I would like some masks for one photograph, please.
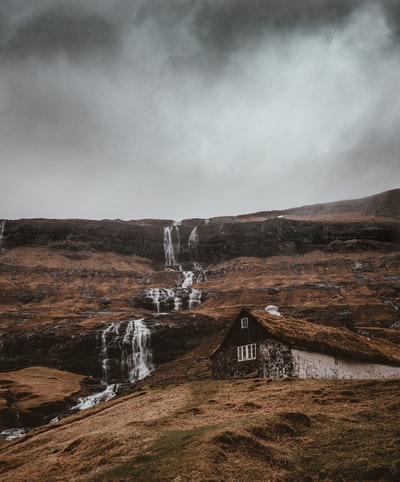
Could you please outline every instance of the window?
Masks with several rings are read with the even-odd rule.
[[[243,329],[248,328],[248,319],[246,316],[245,318],[241,318],[241,328]]]
[[[256,344],[254,343],[255,344],[250,344],[237,347],[238,359],[239,362],[249,360],[256,359]]]
[[[335,365],[339,365],[339,359],[335,357],[334,362]]]

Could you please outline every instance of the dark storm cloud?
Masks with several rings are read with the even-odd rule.
[[[0,5],[0,145],[2,184],[0,191],[0,217],[44,216],[117,217],[124,218],[205,216],[246,212],[365,195],[398,186],[397,171],[400,131],[398,88],[400,84],[400,5],[394,0],[379,2],[336,0],[197,0],[84,0],[77,2],[70,0],[4,0]]]

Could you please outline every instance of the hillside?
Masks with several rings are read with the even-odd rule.
[[[29,432],[25,438],[4,443],[0,456],[3,480],[62,480],[66,473],[75,480],[89,480],[101,473],[101,480],[130,480],[123,470],[132,470],[131,461],[138,465],[138,480],[173,480],[179,471],[168,444],[197,461],[186,480],[234,480],[234,470],[247,474],[243,480],[251,480],[251,470],[260,470],[268,480],[301,480],[311,473],[319,480],[352,480],[356,463],[348,458],[341,473],[334,458],[356,448],[349,438],[354,429],[359,440],[368,436],[371,444],[360,442],[360,464],[368,450],[377,450],[380,444],[390,447],[365,466],[365,477],[379,470],[384,480],[395,480],[398,468],[392,438],[396,432],[395,409],[380,413],[380,406],[395,406],[398,382],[291,382],[275,381],[211,382],[210,357],[241,307],[259,309],[276,304],[284,316],[342,329],[355,331],[369,339],[400,344],[400,189],[362,199],[214,219],[113,221],[27,219],[0,221],[0,376],[0,430],[21,426],[33,428],[60,414],[80,395],[100,391],[102,384],[120,384],[122,391],[143,388],[93,409]],[[131,387],[126,375],[127,339],[133,345],[133,320],[141,319],[146,327],[152,366],[151,376]],[[326,436],[327,474],[316,472],[317,449]],[[168,477],[160,479],[156,468],[152,479],[139,472],[157,465],[160,459]],[[341,431],[350,435],[341,453],[333,441]],[[261,435],[253,434],[253,424],[265,424],[267,419],[272,428],[257,430]],[[28,468],[27,453],[37,453],[38,463]],[[57,380],[52,397],[47,396],[51,380]],[[377,416],[375,426],[367,428],[365,420]],[[292,414],[284,422],[285,413],[299,413],[300,426]],[[38,378],[26,379],[28,366]],[[118,420],[122,413],[132,413],[130,420]],[[96,434],[96,426],[104,426],[103,436]],[[392,427],[385,435],[379,434],[383,426]],[[116,444],[116,435],[123,435],[124,443]],[[243,447],[243,458],[232,445]],[[217,462],[209,454],[214,446]],[[374,399],[379,390],[383,396],[380,401]],[[268,454],[270,464],[266,467],[264,454]],[[137,430],[138,440],[132,440],[132,433]],[[49,437],[49,445],[40,442]]]
[[[141,481],[145,482],[168,481],[245,481],[264,480],[279,481],[398,480],[400,472],[400,457],[398,439],[400,424],[398,416],[400,391],[398,381],[320,381],[268,380],[255,379],[220,382],[213,381],[195,382],[160,388],[145,386],[139,391],[51,425],[36,429],[27,436],[4,447],[0,452],[0,480],[11,482],[34,480],[61,481]]]

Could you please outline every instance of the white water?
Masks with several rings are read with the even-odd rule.
[[[3,250],[2,245],[4,237],[5,223],[7,222],[4,220],[0,222],[0,252],[4,251]]]
[[[77,404],[71,409],[78,410],[83,410],[94,407],[100,403],[108,401],[116,396],[116,385],[107,385],[104,391],[97,393],[84,397],[79,398]]]
[[[191,271],[184,271],[182,272],[184,279],[183,277],[183,281],[181,285],[182,288],[186,289],[192,286],[192,285],[194,281],[194,273]]]
[[[176,304],[175,302],[176,294],[174,289],[170,288],[151,288],[146,292],[146,297],[151,299],[157,313],[160,313],[161,304],[168,305],[173,303]]]
[[[149,375],[153,371],[152,359],[152,355],[150,347],[150,329],[143,323],[143,319],[129,321],[122,342],[123,351],[122,354],[122,362],[123,370],[127,371],[129,382],[133,383],[134,382],[142,379]]]
[[[182,279],[179,281],[180,285],[178,288],[151,288],[147,290],[146,297],[150,299],[157,313],[161,313],[161,307],[166,311],[171,311],[173,304],[173,310],[178,311],[182,310],[184,306],[184,302],[187,298],[189,309],[201,303],[201,291],[192,288],[193,284],[202,279],[204,275],[203,269],[200,263],[193,262],[193,271],[183,271],[181,266],[178,263],[178,256],[180,249],[180,244],[179,223],[176,222],[170,226],[165,227],[163,233],[163,242],[165,258],[165,268],[173,268],[182,272]],[[196,251],[199,241],[197,226],[195,226],[190,233],[188,240],[188,247],[192,254]]]
[[[197,226],[195,227],[194,227],[189,236],[188,243],[188,245],[189,249],[194,250],[196,250],[198,246],[199,240],[199,238],[197,230]]]
[[[200,290],[192,288],[191,292],[189,294],[189,309],[191,309],[201,303],[201,298],[202,294]]]
[[[102,381],[101,379],[102,384],[107,384],[111,377],[111,370],[112,368],[111,363],[111,359],[108,354],[110,342],[114,339],[119,340],[119,329],[121,324],[119,323],[113,323],[103,330],[101,336],[101,361],[103,376]]]
[[[156,309],[157,313],[160,313],[160,303],[161,293],[161,289],[157,288],[153,288],[149,289],[146,296],[152,300],[152,302]]]
[[[173,304],[173,311],[181,311],[184,307],[184,300],[187,298],[188,308],[191,309],[201,303],[202,292],[199,290],[192,287],[196,280],[195,272],[191,271],[182,271],[183,278],[178,289],[168,288],[151,288],[147,290],[146,297],[150,299],[157,313],[161,313],[161,307],[163,307],[165,313],[171,310]],[[196,272],[200,274],[200,279],[203,274],[201,266],[198,262],[195,266]]]
[[[182,299],[180,297],[176,296],[175,298],[174,296],[174,310],[176,311],[180,311],[182,308]]]
[[[178,265],[177,259],[179,254],[180,248],[180,241],[179,228],[177,222],[172,225],[164,228],[164,234],[163,241],[164,245],[165,263],[165,267],[174,267]],[[173,241],[174,233],[175,233],[176,242]]]
[[[0,439],[6,440],[7,441],[11,441],[21,437],[25,435],[26,433],[25,429],[21,428],[10,428],[12,429],[7,429],[1,432],[0,433]]]
[[[101,338],[101,362],[103,374],[102,383],[106,388],[102,391],[85,397],[81,397],[73,409],[83,410],[94,406],[102,402],[108,401],[116,395],[118,390],[118,384],[109,382],[115,378],[117,371],[119,376],[119,381],[133,383],[144,378],[150,374],[153,370],[152,359],[152,355],[150,347],[150,337],[151,333],[148,327],[144,323],[142,318],[135,320],[130,320],[127,324],[125,330],[123,330],[123,324],[119,322],[111,324],[102,331]],[[119,354],[119,358],[111,357],[111,353],[115,355]]]

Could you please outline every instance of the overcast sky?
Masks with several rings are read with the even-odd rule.
[[[167,218],[174,219],[231,215],[365,196],[400,186],[400,8],[398,0],[371,2],[364,0],[86,0],[1,0],[0,11],[0,219],[30,217],[113,219]]]

